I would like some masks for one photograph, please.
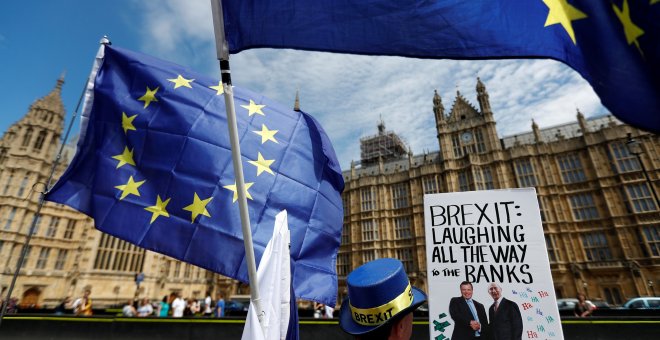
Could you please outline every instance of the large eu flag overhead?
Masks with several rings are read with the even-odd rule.
[[[115,47],[105,46],[105,54],[91,86],[82,119],[83,125],[77,151],[69,167],[47,195],[47,200],[68,205],[92,217],[97,229],[140,246],[246,282],[248,278],[225,110],[223,87],[219,82],[171,63]],[[260,259],[272,235],[276,214],[286,208],[291,232],[291,256],[293,263],[293,284],[297,296],[335,305],[337,291],[336,254],[339,245],[343,215],[341,195],[344,184],[339,165],[328,137],[317,121],[309,115],[281,105],[255,93],[234,87],[237,121],[256,259]]]
[[[419,0],[413,1],[391,0],[322,0],[308,1],[286,0],[222,0],[225,28],[230,53],[257,47],[289,48],[373,55],[392,55],[425,58],[479,59],[500,58],[551,58],[564,62],[582,75],[592,86],[604,105],[621,120],[645,130],[660,132],[660,0],[491,0],[477,1],[455,0]]]

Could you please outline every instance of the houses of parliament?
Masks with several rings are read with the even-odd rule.
[[[423,194],[526,187],[536,187],[550,265],[557,297],[573,297],[579,292],[617,305],[634,296],[658,295],[657,281],[660,277],[660,211],[657,198],[660,180],[660,144],[656,135],[626,125],[609,115],[587,119],[578,111],[575,122],[542,128],[532,121],[531,131],[504,137],[498,136],[486,86],[477,78],[477,105],[473,104],[458,92],[450,108],[446,109],[438,92],[429,98],[429,114],[434,114],[438,151],[413,154],[400,137],[380,122],[376,134],[360,139],[361,159],[342,172],[346,185],[343,193],[344,221],[337,263],[340,302],[346,294],[346,275],[357,266],[376,258],[395,257],[403,262],[413,285],[427,289]],[[95,306],[111,306],[139,296],[158,299],[173,292],[180,292],[184,297],[201,298],[207,293],[246,294],[248,287],[214,273],[135,246],[96,230],[90,218],[64,206],[47,202],[41,210],[13,294],[21,305],[54,306],[64,297],[81,295],[84,289],[91,289]],[[65,113],[60,94],[64,80],[60,78],[51,92],[33,103],[24,117],[5,132],[0,141],[0,281],[4,297],[39,204],[40,192],[44,190],[60,147]],[[72,146],[66,146],[53,177],[61,175],[74,153]],[[145,274],[139,287],[134,280],[137,273]]]

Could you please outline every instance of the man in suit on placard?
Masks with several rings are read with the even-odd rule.
[[[486,335],[488,326],[488,322],[484,306],[480,303],[472,299],[473,287],[470,282],[465,281],[460,284],[461,296],[452,298],[450,301],[449,310],[451,318],[454,320],[454,327],[451,339],[456,340],[484,339]]]
[[[488,287],[488,291],[494,301],[489,310],[489,320],[491,340],[521,340],[523,329],[522,318],[520,310],[516,303],[503,297],[502,294],[502,289],[500,285],[496,283],[490,283]]]

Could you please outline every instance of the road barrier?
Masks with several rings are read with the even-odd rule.
[[[224,318],[220,319],[200,318],[129,318],[106,316],[84,317],[41,315],[7,315],[0,326],[0,338],[4,340],[12,339],[21,340],[44,339],[92,339],[96,340],[165,339],[179,340],[222,339],[240,339],[244,325],[244,318]],[[561,320],[565,339],[593,339],[597,340],[620,339],[655,339],[660,332],[660,315],[651,317],[613,318],[596,317],[583,319],[565,318]],[[340,330],[337,319],[323,320],[308,318],[300,318],[300,339],[330,340],[353,339]],[[417,318],[414,322],[412,339],[429,339],[429,327],[427,319]],[[548,336],[539,331],[537,335],[540,340]],[[522,339],[529,339],[524,333]]]

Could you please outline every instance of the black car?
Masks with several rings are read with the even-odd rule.
[[[248,311],[249,305],[249,304],[237,301],[231,300],[226,302],[225,307],[225,314],[228,316],[246,316]]]

